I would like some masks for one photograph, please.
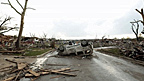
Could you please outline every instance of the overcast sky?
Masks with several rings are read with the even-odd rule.
[[[30,32],[38,37],[42,37],[44,32],[45,33],[46,33],[48,38],[52,37],[66,39],[77,39],[92,38],[92,39],[96,38],[100,38],[105,35],[110,38],[114,38],[115,37],[119,38],[123,37],[127,38],[128,37],[133,37],[135,36],[131,30],[131,25],[129,22],[133,21],[133,19],[142,19],[140,15],[134,10],[144,8],[144,0],[40,0],[29,0],[28,3],[28,7],[31,7],[36,9],[37,10],[32,10],[28,9],[26,12],[24,27],[23,36],[29,36]],[[17,23],[19,27],[20,19],[20,17],[10,6],[6,5],[0,4],[0,16],[3,18],[7,16],[15,17],[11,20],[11,21],[9,25],[13,27]],[[21,8],[17,5],[16,0],[10,0],[15,7],[21,12]],[[9,34],[18,35],[18,32],[14,31],[5,34]],[[0,0],[0,2],[7,2],[7,0]],[[18,0],[23,4],[25,0]],[[141,32],[142,30],[142,24],[140,30]]]

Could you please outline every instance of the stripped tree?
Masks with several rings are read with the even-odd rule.
[[[135,21],[133,22],[129,22],[132,24],[131,28],[132,26],[132,30],[136,37],[137,41],[139,41],[139,35],[138,37],[139,33],[139,23],[140,21],[133,20]]]
[[[0,34],[3,34],[12,30],[17,30],[19,28],[17,27],[11,27],[5,26],[9,23],[6,23],[12,19],[12,17],[6,17],[5,19],[1,21],[2,23],[0,25]]]
[[[144,13],[142,8],[140,12],[138,9],[135,10],[141,15],[143,20],[140,20],[143,25],[143,31],[140,33],[144,34]]]
[[[30,33],[31,38],[32,37],[36,37],[35,34]]]
[[[47,35],[47,34],[43,32],[43,38],[46,39]]]
[[[18,38],[15,44],[17,46],[15,47],[19,49],[21,45],[21,43],[20,43],[23,30],[24,22],[24,18],[26,11],[26,9],[34,9],[32,8],[27,8],[27,6],[28,0],[25,0],[25,3],[24,8],[18,0],[16,0],[19,6],[20,6],[22,10],[21,14],[11,3],[10,0],[8,0],[8,3],[3,3],[1,4],[6,4],[11,6],[11,8],[21,16],[20,28]]]

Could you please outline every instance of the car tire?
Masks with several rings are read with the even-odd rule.
[[[84,40],[81,41],[81,46],[83,47],[88,46],[88,41]]]
[[[63,52],[65,48],[62,44],[60,47],[59,45],[59,51],[62,52]]]

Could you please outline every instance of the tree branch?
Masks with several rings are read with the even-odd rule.
[[[26,8],[29,9],[36,10],[36,9],[29,7]]]
[[[139,40],[138,36],[139,32],[138,29],[139,31],[139,22],[142,22],[140,20],[136,21],[135,19],[134,22],[129,22],[132,24],[131,28],[132,26],[132,30],[135,35],[137,39],[137,42]],[[135,26],[135,30],[134,28]],[[135,25],[135,23],[136,23],[136,24]]]
[[[138,9],[134,9],[141,14],[142,14]]]
[[[134,22],[129,22],[131,23],[133,23],[144,22],[140,20],[136,21],[134,18]]]
[[[20,15],[21,15],[21,13],[17,11],[17,9],[13,7],[10,1],[8,0],[9,4],[11,7],[12,8]]]
[[[27,8],[26,9],[28,0],[26,0],[25,3],[24,9],[23,12],[25,12]]]
[[[8,30],[1,32],[0,33],[1,34],[8,32],[15,29],[19,29],[16,27],[12,28],[11,28]]]
[[[143,14],[143,9],[141,9],[141,13]]]
[[[9,5],[9,3],[0,2],[2,3],[0,4],[4,4]]]
[[[138,34],[134,31],[133,26],[132,24],[132,31],[133,31],[136,36]]]
[[[139,26],[138,21],[137,24],[137,28],[136,31],[138,35]]]
[[[141,21],[136,21],[134,18],[134,20],[137,25],[136,32],[138,33],[139,26],[138,22],[139,22]]]
[[[0,28],[1,28],[3,24],[4,24],[8,21],[11,20],[11,17],[7,17],[9,18],[5,18],[5,20],[1,23]]]
[[[18,4],[19,4],[22,9],[25,9],[23,7],[18,0],[16,0]]]

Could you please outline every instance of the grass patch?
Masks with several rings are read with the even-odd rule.
[[[52,49],[50,48],[43,49],[41,48],[31,48],[25,51],[25,56],[35,56],[40,55]]]
[[[97,51],[108,54],[112,55],[121,56],[122,56],[122,55],[120,51],[120,49],[116,48],[111,48],[107,49],[101,49],[97,50]]]

